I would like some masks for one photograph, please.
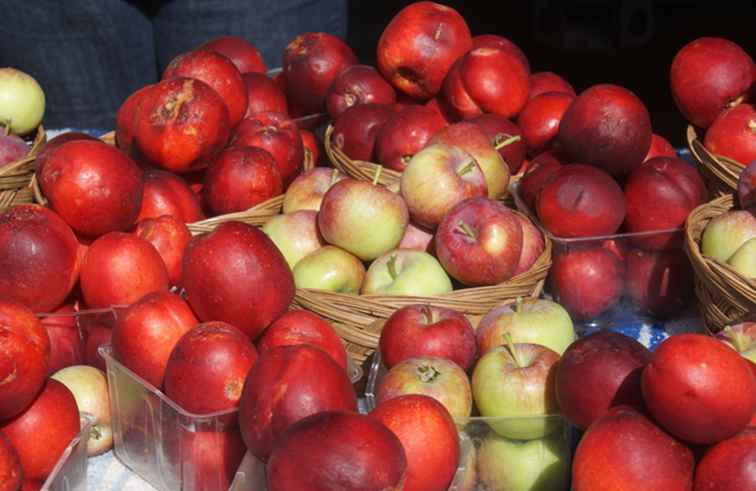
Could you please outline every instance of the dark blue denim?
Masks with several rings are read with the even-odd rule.
[[[133,2],[122,0],[27,0],[15,2],[5,0],[0,23],[0,66],[14,66],[34,76],[42,86],[48,99],[44,123],[48,127],[113,128],[117,108],[129,94],[142,86],[157,81],[165,66],[178,54],[191,49],[214,37],[231,34],[245,37],[258,48],[271,68],[280,66],[283,49],[297,34],[309,31],[325,31],[342,37],[346,36],[347,10],[346,0],[172,0],[157,2]]]

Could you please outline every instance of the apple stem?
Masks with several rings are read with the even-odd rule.
[[[10,134],[11,122],[10,120],[4,120],[3,119],[2,124],[3,131],[6,136]]]
[[[520,359],[519,355],[512,338],[511,333],[505,333],[503,336],[506,344],[504,345],[514,360],[515,364],[518,368],[523,368],[523,364],[521,359]]]
[[[428,365],[420,365],[417,369],[418,374],[420,379],[423,383],[427,383],[431,382],[437,378],[441,373],[435,367]]]
[[[756,120],[750,119],[747,125],[749,130],[753,132],[756,132]]]
[[[460,221],[457,226],[455,230],[458,231],[463,234],[472,239],[476,239],[476,235],[474,231],[470,226],[465,223]]]
[[[380,176],[382,171],[383,166],[377,166],[372,182],[373,185],[377,185],[379,181]]]
[[[396,269],[396,257],[397,256],[393,255],[388,259],[387,266],[388,270],[392,280],[396,280],[396,279],[398,275]]]
[[[462,176],[466,174],[472,170],[476,164],[475,160],[470,160],[470,161],[457,171],[458,176]]]
[[[516,298],[516,302],[515,309],[516,313],[522,313],[522,309],[523,307],[524,301],[522,297],[518,297]]]
[[[519,135],[497,134],[495,138],[494,145],[495,149],[498,150],[516,142],[521,141],[522,137]]]
[[[332,185],[335,184],[336,181],[340,172],[338,169],[334,168],[332,171],[330,181],[330,186],[334,186]]]
[[[434,312],[429,305],[426,304],[422,306],[422,311],[425,318],[426,324],[431,324],[435,323],[436,319],[435,313]]]
[[[744,101],[745,97],[744,95],[741,95],[735,99],[731,101],[727,104],[727,108],[731,108],[735,107],[739,105]]]

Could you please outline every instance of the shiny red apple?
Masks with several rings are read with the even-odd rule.
[[[393,88],[380,74],[376,69],[368,65],[351,65],[342,70],[336,77],[327,92],[325,101],[327,110],[332,119],[336,119],[347,109],[354,106],[367,103],[386,104],[393,104],[396,100],[396,94]]]
[[[350,158],[354,160],[371,161],[376,161],[377,156],[374,151],[377,135],[384,124],[393,116],[395,112],[390,105],[376,104],[361,104],[347,109],[335,120],[333,132],[331,136],[331,144],[342,151]]]
[[[756,159],[756,108],[751,104],[744,103],[724,111],[715,119],[707,130],[704,139],[704,144],[710,152],[732,159],[744,166]]]
[[[175,217],[170,215],[165,215],[155,218],[149,218],[138,222],[134,234],[147,241],[157,250],[165,265],[170,285],[179,285],[181,280],[183,254],[192,236],[186,225]]]
[[[378,162],[386,167],[396,171],[403,171],[412,156],[423,148],[436,133],[447,125],[441,116],[435,110],[422,106],[411,105],[392,115],[382,126],[375,139],[375,150]]]
[[[517,125],[521,129],[524,141],[532,155],[536,155],[542,151],[550,147],[557,137],[561,120],[564,114],[574,99],[571,95],[559,92],[547,92],[529,100],[519,115],[517,121]]]
[[[246,118],[258,113],[269,112],[275,112],[285,114],[289,113],[285,94],[275,82],[263,73],[245,73],[241,75],[247,91],[248,100],[248,104],[245,116]]]
[[[142,176],[144,184],[141,208],[136,221],[141,221],[147,218],[157,218],[163,215],[171,215],[185,223],[190,223],[202,220],[205,216],[197,197],[183,178],[170,172],[152,169],[145,172]]]
[[[228,35],[215,38],[203,44],[199,49],[205,49],[213,51],[225,56],[231,61],[242,74],[251,73],[265,73],[267,68],[260,52],[254,46],[254,45],[242,37]]]
[[[544,71],[530,74],[530,88],[529,99],[534,98],[544,93],[553,92],[559,92],[568,94],[574,97],[576,94],[574,89],[564,78],[553,72]]]

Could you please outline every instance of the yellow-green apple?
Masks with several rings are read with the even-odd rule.
[[[751,362],[756,363],[756,322],[747,321],[734,325],[726,327],[715,336],[740,353],[744,357],[750,360]]]
[[[375,403],[380,404],[385,401],[402,395],[413,394],[425,395],[434,398],[444,406],[458,425],[465,425],[469,418],[472,408],[472,397],[470,383],[464,370],[454,362],[443,358],[424,357],[409,359],[399,363],[389,370],[378,383]]]
[[[288,187],[284,196],[283,207],[283,213],[289,213],[300,210],[319,210],[324,194],[329,190],[332,185],[341,180],[348,177],[337,169],[332,169],[324,167],[315,167],[315,168],[299,175],[294,180]]]
[[[298,261],[310,253],[325,245],[317,226],[317,212],[313,210],[299,210],[294,212],[277,215],[266,222],[262,229],[273,241],[282,253],[290,268],[294,268]]]
[[[456,205],[444,218],[438,227],[434,244],[437,256],[446,271],[454,278],[466,285],[491,285],[500,283],[513,277],[519,264],[522,253],[523,237],[522,226],[515,213],[500,202],[487,198],[471,198]]]
[[[409,220],[408,208],[402,197],[377,184],[379,169],[373,183],[354,179],[345,179],[336,183],[325,193],[318,216],[318,226],[326,242],[344,249],[363,260],[373,260],[397,247],[403,236]]]
[[[441,265],[436,258],[424,251],[396,249],[385,254],[373,261],[367,271],[361,290],[361,294],[378,294],[424,296],[433,296],[447,293],[453,290],[451,281]]]
[[[509,166],[494,147],[490,139],[478,125],[471,122],[460,122],[444,128],[431,138],[428,144],[431,145],[440,143],[458,147],[471,154],[480,167],[487,184],[488,198],[499,198],[507,194],[510,175]]]
[[[456,310],[424,304],[415,304],[398,309],[384,322],[379,342],[382,362],[389,368],[407,359],[421,357],[440,357],[453,361],[465,370],[471,368],[476,356],[475,331],[467,318]]]
[[[545,248],[545,244],[543,235],[537,227],[527,218],[521,215],[516,215],[522,225],[523,241],[522,250],[518,264],[514,274],[516,276],[529,270],[541,255]]]
[[[477,458],[478,479],[485,489],[515,491],[543,491],[564,490],[569,487],[570,477],[570,448],[564,433],[558,431],[546,437],[527,441],[514,440],[502,437],[490,431],[479,446]]]
[[[731,257],[727,260],[727,264],[731,266],[734,270],[744,277],[751,279],[756,279],[756,237],[755,237],[748,240],[739,247]]]
[[[756,237],[756,214],[747,210],[734,210],[727,212],[712,219],[705,228],[701,241],[701,250],[703,254],[724,263],[747,241]]]
[[[296,287],[331,291],[342,293],[358,293],[365,277],[365,268],[363,264],[358,258],[346,251],[337,247],[326,245],[302,258],[293,269],[293,274]]]
[[[559,425],[558,419],[545,417],[558,413],[558,407],[554,385],[554,376],[556,365],[560,357],[558,353],[541,345],[526,343],[512,343],[510,337],[508,345],[496,348],[483,355],[476,364],[472,377],[472,387],[474,400],[481,416],[493,418],[487,421],[494,431],[504,437],[525,440],[541,438],[553,432]]]
[[[400,243],[397,248],[400,249],[410,249],[422,251],[428,251],[433,240],[433,234],[410,222],[407,227]]]
[[[491,310],[480,321],[476,330],[476,336],[479,353],[484,354],[499,346],[506,344],[506,336],[510,335],[514,343],[530,343],[542,345],[562,355],[569,345],[575,340],[576,336],[571,318],[564,308],[555,302],[544,299],[533,299],[523,300],[519,299],[514,303],[507,303]]]
[[[400,192],[406,203],[411,217],[417,223],[433,230],[441,221],[446,213],[458,203],[470,198],[488,195],[486,180],[476,160],[467,152],[459,147],[442,144],[434,144],[426,147],[411,158],[400,179]]]
[[[87,455],[92,456],[101,454],[109,450],[113,444],[113,435],[111,423],[111,409],[106,374],[97,368],[85,365],[77,365],[64,368],[50,376],[65,385],[72,393],[76,401],[79,411],[91,414],[95,419],[87,444]]]

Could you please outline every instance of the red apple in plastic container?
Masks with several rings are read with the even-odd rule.
[[[393,115],[383,124],[376,137],[374,150],[376,154],[378,163],[390,169],[400,172],[404,170],[412,156],[426,146],[432,137],[447,125],[439,113],[427,107],[411,105],[406,107],[399,112]]]
[[[693,294],[693,271],[687,257],[676,250],[668,251],[645,251],[641,249],[634,249],[627,254],[626,261],[626,292],[632,302],[640,311],[662,318],[670,318],[682,311]]]
[[[529,73],[530,69],[530,64],[524,52],[514,43],[508,39],[501,36],[490,34],[485,34],[483,35],[478,35],[472,38],[472,49],[483,48],[498,49],[509,52],[513,54],[522,61]]]
[[[205,201],[214,214],[219,215],[243,211],[253,207],[283,193],[283,183],[277,162],[270,153],[262,148],[250,147],[231,147],[218,154],[213,160],[206,171],[202,190]]]
[[[206,430],[202,429],[195,431],[180,431],[178,443],[180,450],[174,451],[169,451],[169,459],[179,457],[182,461],[169,463],[181,469],[181,477],[182,487],[199,491],[219,491],[229,489],[245,455],[246,450],[238,429],[234,428],[223,431]]]
[[[324,110],[328,91],[337,76],[346,68],[357,63],[357,59],[351,48],[341,39],[333,35],[323,32],[307,32],[298,36],[284,49],[283,60],[283,70],[287,96],[306,114],[318,113]]]
[[[188,246],[184,255],[182,284],[186,291],[189,304],[202,321],[220,320],[226,322],[243,331],[253,340],[271,323],[286,311],[294,295],[294,282],[291,271],[283,256],[272,241],[261,231],[249,225],[238,222],[226,222],[217,227],[213,232],[194,237]]]
[[[453,65],[444,81],[443,92],[444,98],[456,114],[465,119],[469,119],[485,113],[493,113],[509,118],[516,116],[523,108],[527,101],[529,89],[529,73],[527,67],[516,54],[498,49],[478,48],[470,51]]]
[[[134,234],[147,241],[157,250],[165,265],[169,280],[171,285],[180,285],[183,254],[192,236],[186,225],[173,216],[165,215],[156,218],[149,218],[138,222]]]
[[[511,175],[515,175],[521,170],[526,154],[526,146],[522,138],[522,132],[519,127],[506,118],[496,114],[483,114],[468,121],[475,124],[481,128],[509,167]]]
[[[726,39],[714,37],[701,37],[687,44],[675,55],[670,70],[670,85],[673,98],[678,108],[686,119],[698,127],[707,128],[722,111],[746,97],[754,80],[754,63],[751,57],[737,44]]]
[[[252,43],[241,37],[228,35],[215,38],[201,45],[199,49],[204,49],[216,52],[227,57],[236,67],[242,74],[251,73],[266,73],[267,68],[261,54]]]
[[[82,324],[82,330],[84,337],[84,364],[106,371],[107,367],[106,362],[99,352],[100,347],[111,343],[113,327],[113,323],[89,322],[86,325]]]
[[[159,170],[149,170],[143,173],[142,179],[144,183],[141,209],[136,221],[141,221],[147,218],[157,218],[163,215],[171,215],[185,223],[190,223],[202,220],[205,216],[200,205],[200,201],[183,178],[170,172]]]
[[[239,423],[244,441],[250,452],[260,459],[266,460],[274,446],[290,426],[309,415],[325,411],[357,411],[357,402],[354,390],[346,373],[326,352],[313,346],[298,345],[276,347],[262,354],[249,373],[241,396],[239,410]]]
[[[703,180],[695,167],[678,158],[658,157],[644,163],[629,176],[626,182],[624,191],[627,202],[627,214],[625,224],[627,232],[647,232],[682,228],[689,213],[707,199],[707,193]],[[660,250],[680,249],[682,242],[682,233],[668,233],[635,237],[631,239],[634,244],[645,249]]]
[[[551,152],[547,151],[535,157],[532,161],[528,169],[520,180],[519,185],[518,193],[531,212],[536,212],[537,201],[543,187],[553,178],[557,175],[557,171],[563,166],[560,160]]]
[[[749,428],[735,436],[709,448],[698,463],[695,473],[694,490],[718,489],[727,490],[744,490],[756,487],[756,475],[753,471],[752,464],[756,456],[756,428]]]
[[[284,256],[289,266],[292,270],[301,259],[324,246],[325,243],[318,229],[317,220],[317,212],[313,210],[300,210],[290,213],[276,215],[266,222],[262,229],[271,239]]]
[[[24,306],[14,302],[0,301],[0,378],[0,421],[14,417],[26,408],[35,398],[42,387],[48,374],[51,347],[49,338],[43,326],[31,310]]]
[[[116,114],[115,131],[115,140],[116,146],[134,158],[136,153],[133,145],[137,122],[135,117],[142,102],[144,94],[150,90],[155,84],[151,84],[137,90],[129,95],[120,106]],[[51,140],[48,144],[54,143],[56,139],[65,137],[68,133],[64,133]],[[87,134],[85,139],[95,139]],[[38,153],[38,160],[40,156]]]
[[[652,135],[650,117],[645,105],[634,93],[620,86],[609,84],[599,84],[586,89],[576,98],[564,114],[559,127],[558,142],[571,161],[594,165],[617,177],[625,176],[641,164],[649,149]]]
[[[469,419],[472,408],[472,394],[469,380],[464,370],[454,362],[445,358],[431,357],[410,358],[393,366],[378,382],[375,402],[379,405],[386,401],[403,395],[414,394],[424,395],[434,398],[445,407],[457,424],[464,425]]]
[[[614,253],[600,246],[589,246],[583,247],[579,246],[567,246],[567,250],[555,252],[552,267],[549,272],[549,281],[550,289],[555,298],[570,314],[574,320],[584,321],[592,319],[615,306],[623,294],[625,283],[625,274],[624,265]]]
[[[524,141],[532,155],[536,155],[551,146],[556,139],[562,117],[574,99],[571,95],[558,92],[547,92],[529,100],[519,115],[517,121],[517,125],[521,129]]]
[[[230,128],[229,112],[223,100],[210,86],[199,80],[190,78],[172,78],[158,83],[145,94],[135,114],[134,144],[137,151],[149,162],[166,170],[181,173],[185,173],[206,166],[206,161],[222,149],[228,141]]]
[[[8,440],[8,439],[0,434],[0,486],[5,491],[13,491],[21,488],[23,477],[23,473],[17,453]]]
[[[530,88],[529,99],[535,98],[539,95],[550,92],[559,92],[571,95],[576,96],[575,90],[564,78],[553,72],[543,71],[545,72],[539,72],[531,73],[529,78],[530,84]]]
[[[588,335],[579,339],[569,346],[562,356],[555,373],[555,384],[557,400],[561,411],[572,424],[582,429],[586,429],[612,407],[619,405],[628,405],[641,409],[645,408],[641,388],[641,372],[652,356],[649,350],[633,338],[611,331],[602,330]]]
[[[78,303],[67,303],[54,311],[50,315],[40,316],[40,320],[48,335],[50,342],[49,375],[61,369],[70,366],[84,364],[84,341],[77,324],[76,314],[79,309]]]
[[[371,416],[339,411],[324,411],[303,419],[284,434],[276,444],[266,466],[267,487],[268,491],[290,491],[297,490],[320,491],[331,491],[335,489],[384,490],[402,489],[406,474],[407,460],[400,440],[384,425]],[[371,445],[364,445],[367,440]]]
[[[543,186],[538,197],[536,207],[538,217],[545,228],[558,237],[585,237],[611,235],[617,231],[625,218],[626,204],[622,190],[614,179],[609,174],[595,167],[581,164],[570,164],[559,168],[551,179]]]
[[[66,448],[80,431],[80,415],[74,396],[66,386],[54,379],[49,379],[31,404],[19,415],[0,424],[0,431],[8,440],[14,448],[19,458],[25,480],[45,480],[52,471]]]
[[[299,175],[288,187],[284,196],[282,212],[286,214],[302,210],[308,210],[319,211],[323,197],[333,184],[348,177],[337,169],[333,168],[317,167]]]
[[[715,119],[707,130],[704,139],[704,145],[711,152],[734,160],[744,166],[756,159],[756,108],[751,104],[744,103],[724,111]]]
[[[39,205],[16,205],[0,215],[0,263],[4,272],[0,277],[0,297],[7,301],[15,301],[25,305],[37,312],[50,312],[63,303],[78,279],[80,266],[79,244],[71,228],[53,211]]]
[[[302,170],[304,154],[304,149],[301,136],[295,122],[283,114],[270,112],[269,113],[260,113],[245,119],[238,125],[231,139],[230,146],[235,147],[243,147],[247,146],[260,148],[269,152],[276,161],[284,187],[288,186]]]
[[[680,491],[691,490],[693,485],[694,457],[690,449],[655,425],[650,419],[638,410],[628,406],[619,406],[611,409],[591,425],[580,441],[573,458],[572,471],[572,490],[577,491],[604,491],[610,489],[638,489]]]
[[[432,357],[449,359],[465,370],[471,368],[476,356],[475,332],[466,317],[460,312],[447,308],[418,304],[404,307],[395,311],[385,322],[382,329],[379,344],[381,359],[387,367],[391,368],[401,362],[413,358]]]
[[[275,112],[284,114],[288,114],[288,109],[286,97],[284,93],[278,84],[263,73],[245,73],[241,75],[247,91],[248,100],[248,104],[245,117],[249,117],[255,114],[265,112]]]
[[[394,16],[381,35],[377,48],[377,65],[384,77],[398,90],[416,99],[427,99],[437,94],[441,89],[444,79],[454,62],[472,48],[472,41],[470,30],[462,16],[454,8],[427,1],[413,3],[405,7]]]
[[[381,128],[395,113],[391,106],[380,104],[362,104],[348,108],[335,120],[333,132],[331,136],[331,145],[343,151],[352,160],[375,161],[378,155],[375,151],[377,136]]]
[[[673,158],[677,157],[677,153],[674,147],[670,144],[668,140],[661,136],[653,132],[652,136],[651,145],[646,156],[643,161],[644,163],[649,160],[656,157],[668,157]]]
[[[43,166],[37,170],[37,177],[42,191],[48,200],[49,206],[65,220],[76,232],[86,236],[95,237],[111,231],[126,230],[134,224],[141,206],[143,187],[140,170],[132,160],[119,150],[100,141],[74,140],[63,144],[48,154]]]
[[[738,201],[742,209],[746,209],[752,207],[756,202],[756,159],[743,169],[743,170],[739,178],[737,190]]]
[[[336,119],[347,109],[354,106],[367,103],[386,104],[393,104],[396,100],[396,94],[393,88],[380,74],[374,67],[367,65],[352,65],[343,69],[335,78],[326,95],[326,105],[328,112],[332,119]]]

